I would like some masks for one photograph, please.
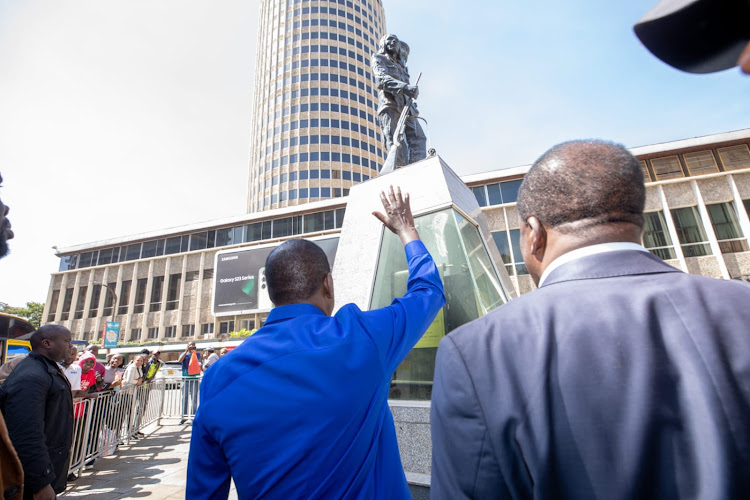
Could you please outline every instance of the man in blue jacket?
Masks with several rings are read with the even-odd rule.
[[[373,213],[404,242],[410,274],[407,293],[385,308],[364,312],[353,304],[344,305],[333,317],[334,301],[333,283],[326,255],[316,244],[305,240],[288,240],[271,253],[266,262],[266,276],[270,297],[275,305],[263,327],[228,356],[221,358],[205,376],[201,388],[201,403],[193,425],[186,493],[189,498],[226,498],[233,477],[239,498],[411,499],[402,468],[393,420],[387,401],[390,376],[426,330],[445,301],[438,271],[415,229],[408,198],[392,188],[388,196],[380,194],[386,213]]]

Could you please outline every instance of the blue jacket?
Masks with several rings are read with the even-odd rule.
[[[311,304],[296,304],[273,308],[263,328],[213,365],[203,378],[200,403],[193,425],[186,492],[189,499],[226,498],[233,476],[239,498],[399,499],[411,498],[401,464],[395,430],[387,400],[391,375],[428,327],[444,303],[443,287],[435,264],[421,241],[410,242],[405,248],[410,274],[407,293],[385,308],[364,312],[352,304],[345,305],[331,318]]]
[[[431,420],[433,441],[432,499],[537,498],[572,499],[709,499],[750,498],[750,286],[746,283],[685,274],[643,251],[614,251],[573,260],[552,271],[543,286],[452,332],[439,345],[433,391]]]

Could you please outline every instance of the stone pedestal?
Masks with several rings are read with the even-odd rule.
[[[388,191],[391,185],[400,187],[403,193],[409,193],[411,207],[420,236],[439,268],[446,292],[446,305],[438,314],[432,325],[393,375],[389,399],[396,426],[402,459],[408,480],[413,487],[429,486],[431,454],[429,427],[429,412],[435,356],[440,339],[454,329],[507,302],[515,292],[479,206],[472,192],[440,158],[435,156],[355,186],[351,190],[333,269],[334,287],[338,306],[355,302],[363,311],[386,306],[395,298],[405,294],[408,274],[402,243],[372,215],[373,211],[384,212],[379,195],[381,191]]]

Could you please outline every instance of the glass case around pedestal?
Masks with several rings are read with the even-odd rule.
[[[422,240],[435,261],[445,288],[446,304],[440,311],[428,330],[396,370],[391,381],[390,399],[401,400],[430,400],[431,394],[436,352],[440,340],[456,328],[489,312],[508,301],[507,294],[503,289],[477,225],[452,207],[442,210],[415,217],[416,226]],[[404,295],[407,289],[408,271],[403,246],[397,236],[385,230],[382,240],[370,308],[375,309],[389,305],[393,299]]]

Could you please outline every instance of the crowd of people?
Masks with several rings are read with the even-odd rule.
[[[162,366],[159,350],[144,349],[126,365],[123,355],[118,353],[108,354],[104,364],[98,360],[99,346],[91,344],[82,352],[70,343],[71,336],[67,328],[59,325],[44,325],[34,332],[30,338],[32,350],[28,356],[20,356],[3,365],[0,380],[0,408],[3,419],[0,428],[0,489],[6,499],[27,498],[55,498],[55,494],[64,491],[67,482],[76,480],[76,476],[68,473],[72,457],[81,452],[88,456],[105,439],[116,450],[123,429],[139,429],[141,416],[148,402],[149,390],[142,390],[137,393],[123,389],[150,384]],[[138,431],[127,437],[133,439],[145,438],[144,434]],[[86,465],[93,465],[93,458]]]

